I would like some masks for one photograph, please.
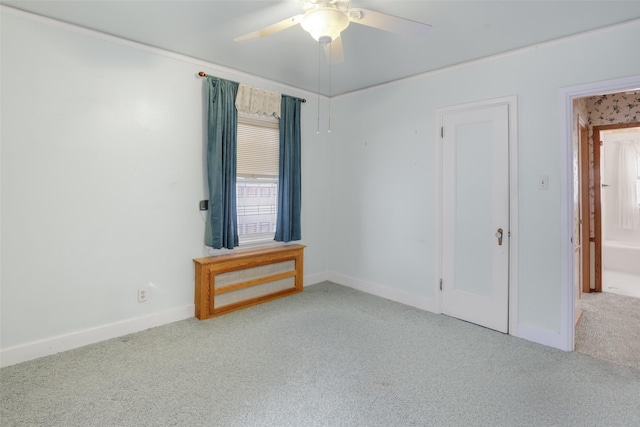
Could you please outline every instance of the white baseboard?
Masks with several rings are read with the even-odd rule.
[[[88,329],[0,350],[0,367],[4,367],[88,345],[186,319],[194,316],[194,305],[190,304],[185,306],[163,312],[125,320]],[[436,297],[421,296],[389,287],[376,283],[362,280],[334,272],[321,272],[305,276],[304,281],[304,286],[311,286],[328,280],[338,284],[393,301],[435,313],[440,313]],[[566,340],[557,332],[549,331],[518,324],[517,337],[533,342],[567,351],[574,350],[566,348]]]
[[[333,272],[329,272],[326,280],[361,291],[393,301],[438,314],[440,313],[438,305],[435,297],[422,296],[392,288],[372,282],[365,281],[341,274]]]
[[[317,273],[304,276],[304,281],[303,283],[305,287],[321,283],[322,282],[329,280],[328,277],[328,272],[324,271],[324,272]]]
[[[518,323],[517,334],[518,337],[529,341],[567,351],[573,351],[573,349],[566,348],[566,339],[558,332],[543,330],[519,324]]]
[[[146,316],[129,319],[84,330],[0,350],[0,367],[4,367],[88,345],[140,331],[186,319],[194,316],[194,304]]]
[[[195,305],[191,304],[171,310],[142,317],[138,317],[58,336],[16,346],[0,350],[0,367],[5,367],[92,344],[174,322],[194,317]],[[304,276],[304,286],[310,286],[329,280],[327,271]]]
[[[329,272],[326,279],[335,283],[355,289],[390,300],[421,309],[438,314],[441,313],[436,298],[420,296],[388,287],[375,283],[365,281],[348,276],[333,272]],[[518,324],[516,330],[510,332],[511,335],[533,342],[566,351],[572,351],[573,349],[566,348],[566,339],[558,332],[544,330]]]

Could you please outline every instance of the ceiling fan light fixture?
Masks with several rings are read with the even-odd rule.
[[[347,14],[335,8],[326,7],[324,8],[317,8],[307,11],[302,18],[301,26],[316,40],[323,43],[327,43],[332,41],[339,37],[341,32],[348,27],[350,20]]]

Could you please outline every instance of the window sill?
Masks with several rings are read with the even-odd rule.
[[[279,242],[275,241],[271,238],[270,240],[265,239],[261,240],[256,240],[245,242],[240,242],[240,245],[238,247],[231,249],[221,248],[223,249],[215,249],[207,246],[208,256],[216,256],[240,252],[244,250],[250,250],[254,249],[274,247],[285,246],[291,243],[286,242]]]

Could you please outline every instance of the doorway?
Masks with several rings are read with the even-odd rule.
[[[629,90],[585,97],[574,101],[574,106],[579,115],[587,116],[592,135],[586,149],[583,140],[585,130],[578,120],[578,132],[580,165],[587,163],[591,173],[591,179],[583,173],[578,174],[582,208],[589,208],[588,216],[583,213],[573,225],[582,227],[581,232],[574,232],[574,236],[580,235],[582,247],[591,252],[588,271],[584,268],[577,269],[575,279],[580,280],[586,273],[590,280],[582,282],[582,292],[574,293],[575,313],[579,317],[574,328],[574,349],[585,354],[619,364],[640,368],[640,331],[635,321],[640,304],[640,284],[640,190],[640,132],[630,132],[640,126],[640,91]],[[622,218],[624,201],[628,203],[629,218]],[[585,186],[590,188],[585,197]],[[636,267],[639,274],[633,274]],[[574,140],[574,158],[576,144]],[[629,217],[635,217],[635,222]]]
[[[562,117],[561,122],[563,137],[561,189],[563,196],[563,209],[561,227],[561,239],[562,255],[561,259],[562,279],[561,306],[561,324],[557,347],[569,351],[574,351],[576,310],[575,252],[574,245],[575,229],[574,225],[576,220],[574,205],[575,184],[574,165],[574,143],[577,131],[577,107],[575,102],[589,97],[597,97],[610,98],[610,94],[623,93],[637,101],[637,95],[640,91],[640,75],[586,84],[561,89],[559,93],[561,101],[565,107],[561,112]],[[588,123],[593,126],[600,123],[593,123],[592,118],[607,118],[604,110],[599,113],[591,117],[586,114]],[[595,256],[595,236],[590,236],[591,259]],[[628,104],[618,104],[618,107],[626,107],[625,113],[629,113],[629,105],[633,104],[634,112],[638,104],[633,101]],[[590,197],[598,188],[599,183],[594,182]],[[640,118],[640,113],[633,113],[628,118],[629,122],[636,114]],[[618,112],[623,110],[611,107],[611,111]],[[589,218],[590,226],[594,218]],[[590,271],[592,278],[594,270]]]
[[[611,297],[600,296],[599,292],[606,291],[607,275],[603,278],[603,274],[606,270],[603,258],[606,251],[606,227],[607,215],[611,220],[611,213],[607,214],[606,205],[607,196],[611,196],[611,177],[606,177],[602,168],[607,157],[611,160],[612,152],[606,153],[606,133],[611,132],[620,132],[637,126],[640,118],[640,75],[633,78],[599,84],[588,85],[587,90],[576,90],[581,96],[571,97],[573,137],[571,145],[573,154],[569,159],[575,159],[576,139],[583,139],[586,130],[575,120],[576,116],[586,117],[589,125],[591,136],[585,153],[585,143],[580,140],[579,147],[580,166],[588,164],[591,175],[591,179],[582,171],[578,174],[573,174],[573,182],[568,188],[574,188],[574,193],[568,192],[571,201],[575,201],[575,192],[579,190],[581,199],[580,218],[572,214],[573,225],[577,227],[576,220],[583,228],[579,233],[574,229],[573,237],[580,239],[584,248],[591,253],[588,261],[589,269],[577,268],[575,256],[571,258],[574,283],[581,282],[581,292],[572,292],[574,321],[578,317],[581,304],[585,311],[585,317],[592,311],[592,317],[567,328],[572,339],[567,350],[573,350],[579,325],[581,351],[584,350],[585,337],[601,336],[596,342],[602,342],[602,330],[610,332],[605,334],[608,338],[615,327],[614,336],[621,332],[622,328],[604,324],[610,316],[594,315],[602,321],[594,321],[593,309],[601,309],[595,304],[611,304],[606,309],[618,316],[623,310],[614,310]],[[589,276],[588,280],[581,281],[577,274]],[[621,340],[623,350],[628,347],[628,341]],[[640,276],[636,277],[637,285],[640,289]],[[614,344],[608,343],[602,348],[609,348]],[[636,265],[640,257],[640,252],[637,252]],[[587,326],[594,329],[584,333]],[[636,183],[640,182],[635,180],[633,190],[637,190]],[[640,165],[635,164],[637,175]],[[621,321],[625,325],[624,329],[629,330],[628,325]],[[576,185],[575,178],[581,181]],[[633,334],[637,334],[637,330],[633,329]],[[601,199],[606,200],[602,206]],[[585,186],[590,190],[585,192]],[[611,164],[608,169],[611,173]]]

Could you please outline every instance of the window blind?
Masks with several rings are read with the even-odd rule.
[[[279,162],[279,121],[274,118],[269,118],[255,117],[239,114],[238,119],[237,146],[237,176],[249,178],[272,178],[278,176]]]

